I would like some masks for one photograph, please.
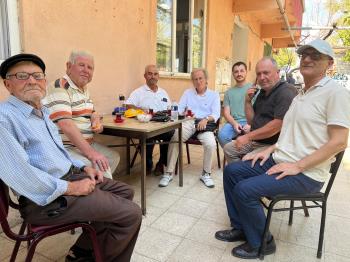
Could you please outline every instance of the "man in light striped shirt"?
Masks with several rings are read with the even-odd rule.
[[[6,102],[0,103],[0,179],[8,186],[14,190],[19,199],[21,216],[26,221],[33,224],[46,225],[62,224],[80,221],[91,221],[91,225],[95,228],[102,253],[103,261],[130,261],[141,223],[141,210],[133,201],[133,189],[123,183],[103,177],[102,172],[90,167],[85,166],[83,162],[72,158],[64,147],[56,126],[50,119],[48,110],[40,103],[46,92],[45,65],[40,57],[30,54],[18,54],[7,59],[1,64],[0,74],[10,95]],[[66,257],[66,261],[95,261],[88,232],[83,232],[79,237]]]
[[[92,56],[84,51],[73,51],[70,56],[67,66],[66,75],[56,80],[48,86],[48,93],[43,103],[49,108],[51,113],[50,117],[58,126],[64,143],[66,148],[74,157],[83,161],[86,165],[98,168],[104,172],[104,176],[110,178],[116,169],[120,159],[119,153],[101,144],[94,141],[94,134],[102,133],[103,127],[100,121],[100,115],[94,110],[94,106],[87,87],[88,83],[92,80],[94,69],[94,61]]]

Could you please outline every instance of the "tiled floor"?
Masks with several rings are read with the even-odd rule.
[[[223,194],[222,179],[222,170],[217,169],[216,158],[213,162],[214,169],[213,175],[216,185],[214,189],[208,189],[198,180],[202,164],[201,155],[202,157],[201,147],[191,146],[191,165],[185,164],[184,187],[178,187],[178,177],[166,188],[158,188],[159,177],[147,176],[147,214],[144,218],[138,241],[132,258],[132,262],[165,261],[222,261],[243,261],[231,256],[231,249],[237,244],[221,242],[215,239],[213,234],[218,230],[228,228],[229,226]],[[277,241],[277,252],[273,255],[265,257],[265,261],[325,261],[329,262],[338,261],[350,261],[350,153],[348,152],[343,161],[343,167],[336,180],[328,204],[324,249],[324,253],[321,259],[316,259],[316,251],[318,240],[320,216],[320,210],[310,210],[310,217],[305,218],[301,212],[296,212],[293,227],[287,224],[288,217],[287,212],[273,215],[271,230]],[[64,261],[65,254],[77,237],[67,233],[45,240],[38,246],[34,261]],[[13,244],[4,235],[0,233],[0,261],[8,261]],[[124,180],[132,185],[136,192],[135,201],[140,203],[140,180],[135,174],[129,177],[123,177]],[[17,215],[11,214],[11,221],[15,228],[20,221]],[[23,261],[25,250],[23,245],[17,261]]]

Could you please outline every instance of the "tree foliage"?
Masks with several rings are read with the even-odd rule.
[[[285,68],[285,71],[289,71],[292,66],[293,68],[296,64],[296,57],[295,50],[292,48],[279,48],[276,53],[273,54],[273,58],[277,61],[279,68]]]
[[[330,13],[337,17],[336,22],[339,27],[341,26],[344,27],[350,26],[350,0],[328,0],[327,4],[328,10],[329,8]],[[333,43],[338,43],[338,44],[346,47],[350,47],[350,30],[336,30],[336,34],[333,35],[331,39]],[[347,50],[343,60],[347,62],[350,62],[350,50]]]

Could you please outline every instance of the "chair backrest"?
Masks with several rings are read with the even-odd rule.
[[[325,194],[325,198],[327,199],[330,191],[334,182],[335,178],[339,168],[341,162],[345,151],[341,151],[336,155],[336,159],[335,162],[332,163],[330,170],[331,176],[329,180],[324,194]]]
[[[9,190],[8,188],[2,180],[0,180],[0,223],[2,223],[5,221],[7,221],[8,212],[9,208]]]

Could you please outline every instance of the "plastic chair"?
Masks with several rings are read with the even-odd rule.
[[[271,200],[268,206],[263,203],[263,204],[268,210],[264,232],[262,239],[262,244],[260,248],[259,256],[262,261],[264,259],[264,255],[262,251],[266,248],[267,240],[269,233],[269,228],[271,220],[272,212],[289,211],[289,225],[292,225],[293,217],[293,211],[303,209],[305,214],[305,216],[309,216],[307,209],[310,208],[316,208],[318,207],[322,209],[320,230],[317,254],[317,258],[321,258],[322,254],[322,248],[323,244],[326,215],[327,200],[342,159],[344,154],[344,150],[336,155],[336,161],[332,163],[330,170],[331,175],[324,193],[322,192],[311,193],[294,195],[278,195],[267,199]],[[290,201],[290,208],[273,208],[279,201]],[[294,201],[301,201],[302,205],[294,208]],[[312,201],[308,206],[306,203],[306,201]]]
[[[77,228],[81,227],[85,231],[89,233],[92,243],[94,251],[95,261],[98,262],[102,262],[102,258],[97,239],[95,230],[89,223],[81,222],[65,224],[53,225],[48,226],[46,225],[35,225],[29,224],[24,221],[22,224],[18,234],[12,231],[9,224],[7,219],[8,215],[9,207],[19,210],[19,205],[12,201],[9,195],[9,190],[7,186],[0,180],[0,223],[3,231],[7,237],[15,241],[15,245],[11,256],[10,261],[11,262],[15,261],[20,245],[22,241],[27,241],[28,245],[28,249],[27,254],[25,261],[28,262],[32,261],[37,244],[43,239],[47,237],[71,230]],[[24,232],[27,227],[27,233]]]
[[[185,142],[184,142],[186,146],[187,161],[189,165],[191,163],[190,158],[189,145],[201,145],[201,142],[197,139],[196,135],[194,135]],[[220,118],[219,118],[216,123],[216,128],[214,131],[215,138],[216,142],[216,148],[217,160],[219,169],[221,169],[220,156],[219,147],[220,149],[217,137],[218,132],[220,123]]]

